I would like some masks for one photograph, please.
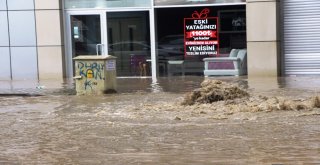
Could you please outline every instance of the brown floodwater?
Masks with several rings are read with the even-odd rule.
[[[225,103],[188,106],[180,105],[186,93],[199,87],[204,78],[193,76],[161,78],[156,82],[150,79],[118,78],[118,93],[104,96],[75,96],[73,81],[54,82],[50,81],[34,82],[0,81],[0,164],[67,164],[146,165],[240,165],[255,164],[270,165],[274,164],[289,165],[320,165],[320,108],[297,110],[254,111],[240,110],[230,112],[218,107]],[[260,78],[232,77],[219,77],[224,81],[234,83],[245,89],[252,95],[270,97],[284,97],[293,100],[302,100],[319,94],[320,88],[319,83],[320,78],[314,77]]]

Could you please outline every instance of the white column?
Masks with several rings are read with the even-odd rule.
[[[152,81],[155,82],[157,81],[157,60],[156,51],[155,28],[154,10],[153,8],[152,8],[153,9],[149,10],[150,26],[150,39],[151,55],[151,61],[152,77]]]

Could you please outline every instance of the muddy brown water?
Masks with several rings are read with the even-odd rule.
[[[0,164],[90,164],[125,165],[129,164],[158,165],[207,165],[226,164],[234,165],[263,164],[267,165],[278,164],[288,165],[295,164],[316,165],[320,164],[320,109],[296,110],[260,111],[256,112],[246,111],[238,111],[230,112],[223,109],[214,109],[212,104],[185,106],[180,105],[185,93],[199,87],[204,77],[185,77],[162,78],[156,83],[152,83],[152,79],[118,79],[118,93],[104,96],[74,96],[73,83],[65,82],[62,86],[48,82],[40,82],[46,88],[40,89],[35,89],[36,83],[31,82],[27,89],[10,82],[8,86],[2,85],[0,92],[14,95],[0,97]],[[318,77],[295,77],[272,79],[250,79],[239,77],[225,78],[221,77],[223,81],[232,82],[247,89],[251,93],[269,97],[278,96],[296,99],[304,99],[318,94],[320,90]],[[19,95],[22,93],[37,94],[42,95]],[[7,82],[0,82],[0,84],[7,84]]]

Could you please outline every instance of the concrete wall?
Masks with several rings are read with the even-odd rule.
[[[248,77],[259,76],[278,76],[280,72],[280,48],[279,25],[278,20],[279,16],[278,12],[279,2],[278,0],[247,0],[246,8],[247,22],[247,39],[248,61]]]
[[[0,0],[0,39],[0,71],[0,80],[21,80],[30,79],[34,80],[41,79],[59,79],[63,78],[63,51],[62,20],[61,0]]]
[[[62,9],[61,0],[35,0],[35,9],[37,36],[38,63],[39,73],[39,79],[58,79],[63,77],[63,65],[64,45],[63,40]]]

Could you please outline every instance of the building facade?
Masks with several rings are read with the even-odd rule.
[[[247,49],[248,54],[247,60],[248,76],[276,76],[310,74],[320,74],[320,49],[318,45],[320,38],[318,30],[320,20],[316,17],[319,13],[320,2],[316,0],[262,0],[178,0],[174,1],[164,0],[96,0],[92,1],[82,0],[0,0],[0,80],[43,79],[53,79],[72,78],[74,74],[74,64],[72,58],[81,55],[98,55],[109,54],[117,57],[117,70],[118,76],[150,76],[154,77],[170,75],[172,70],[168,70],[168,61],[184,61],[185,74],[202,75],[203,67],[202,59],[209,56],[220,55],[227,55],[231,49]],[[202,42],[194,41],[188,42],[193,47],[188,47],[186,35],[197,35],[197,39],[205,38],[202,33],[210,33],[213,38],[209,38]],[[195,55],[189,49],[194,49]],[[211,43],[215,46],[209,45],[205,43]],[[191,29],[199,27],[203,29]],[[197,22],[197,20],[208,20]],[[188,51],[192,56],[188,55]]]
[[[6,80],[37,79],[58,78],[62,78],[64,70],[63,67],[64,50],[63,37],[63,27],[62,6],[60,1],[52,0],[45,1],[41,0],[0,0],[0,54],[1,58],[0,63],[0,80]]]

